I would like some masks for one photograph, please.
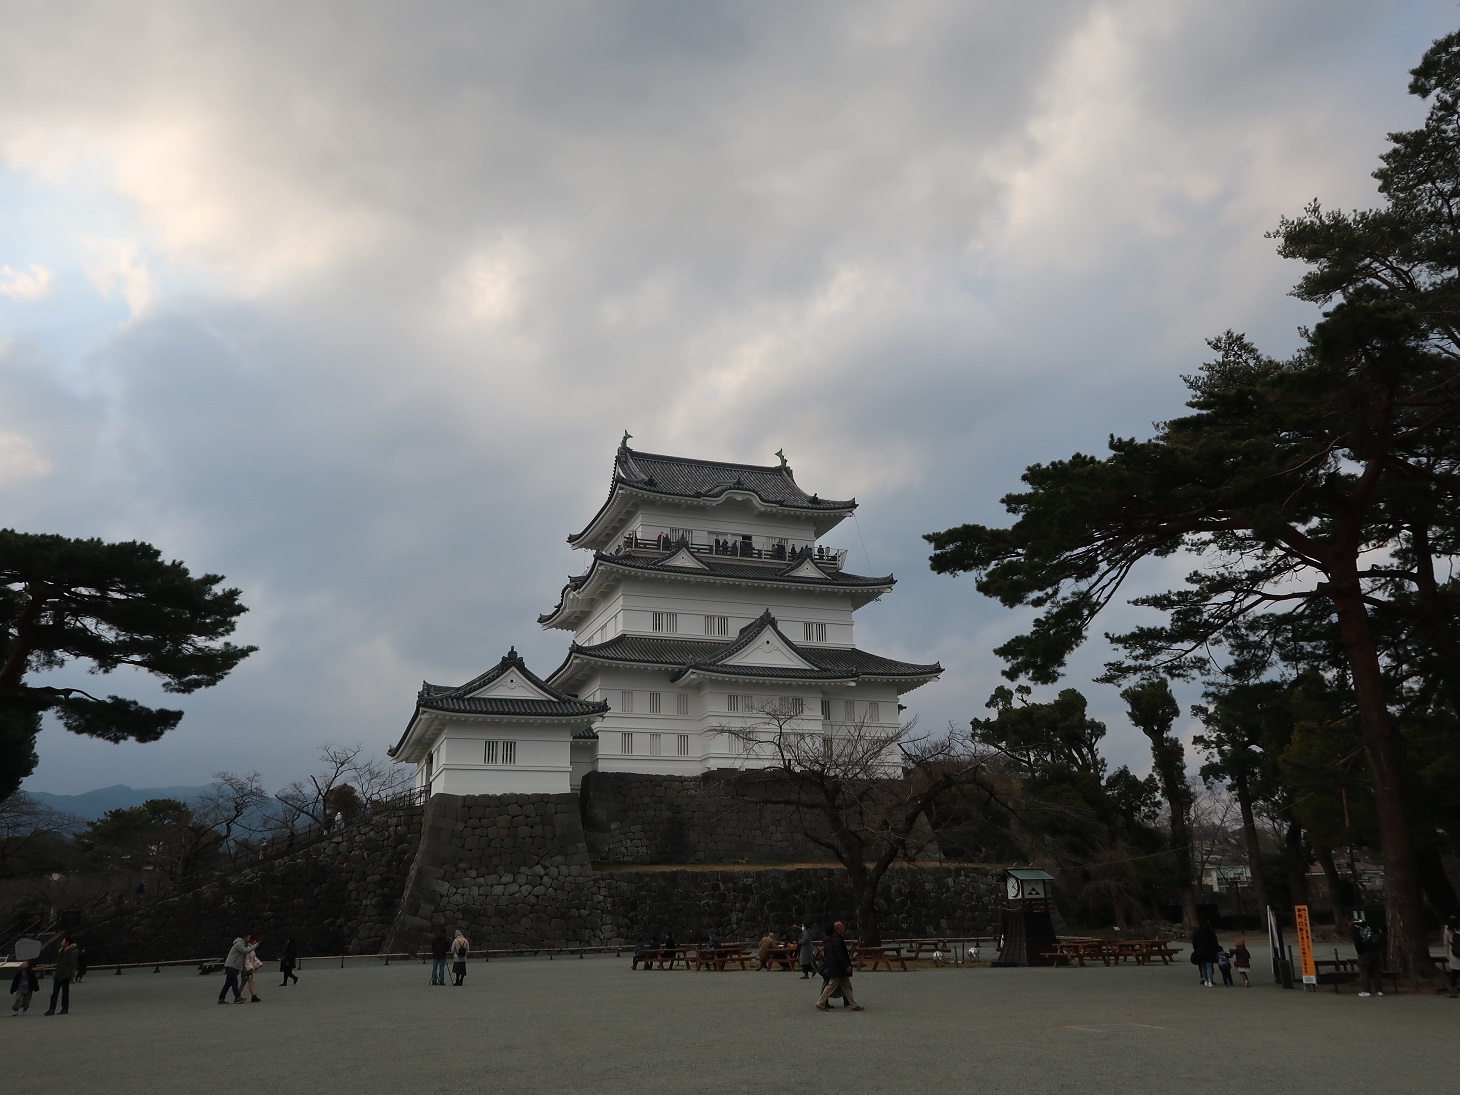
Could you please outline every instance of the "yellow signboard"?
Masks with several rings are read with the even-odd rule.
[[[1314,962],[1308,909],[1307,905],[1299,905],[1295,907],[1296,932],[1298,941],[1302,978],[1305,985],[1317,986],[1316,969]]]

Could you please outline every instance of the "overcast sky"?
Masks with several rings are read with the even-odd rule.
[[[31,788],[69,794],[108,784],[203,784],[215,770],[260,770],[271,786],[301,775],[321,741],[359,742],[380,753],[400,736],[421,678],[459,684],[516,646],[543,675],[560,663],[569,638],[534,623],[584,561],[563,543],[601,504],[622,430],[643,450],[769,464],[782,446],[805,490],[860,500],[859,517],[830,534],[859,571],[899,576],[895,592],[859,613],[858,645],[892,656],[943,663],[946,676],[906,698],[925,726],[967,722],[1000,679],[992,649],[1022,623],[959,579],[931,575],[920,534],[970,520],[995,522],[1024,465],[1101,447],[1176,411],[1208,337],[1231,326],[1284,353],[1316,311],[1284,295],[1300,274],[1262,234],[1315,196],[1336,207],[1368,206],[1385,132],[1417,125],[1425,108],[1406,94],[1407,72],[1432,40],[1460,25],[1453,2],[1178,2],[592,3],[530,4],[4,4],[0,52],[0,525],[147,542],[244,590],[241,640],[261,647],[223,685],[184,699],[185,721],[158,744],[113,746],[46,728]],[[1150,762],[1110,688],[1089,684],[1103,657],[1087,650],[1070,675],[1110,724],[1109,755],[1144,771]],[[158,693],[119,672],[101,687],[146,698]]]

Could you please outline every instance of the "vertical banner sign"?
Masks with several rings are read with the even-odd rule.
[[[1298,939],[1302,977],[1305,986],[1310,985],[1316,987],[1317,983],[1310,928],[1308,905],[1299,905],[1294,907],[1296,932]]]

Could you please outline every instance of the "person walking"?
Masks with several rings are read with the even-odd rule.
[[[1234,982],[1232,974],[1232,955],[1224,948],[1218,950],[1216,958],[1216,966],[1222,977],[1224,987],[1233,987]]]
[[[1457,982],[1460,982],[1460,916],[1451,915],[1443,930],[1444,951],[1447,962],[1449,986],[1448,997],[1452,999],[1457,998]]]
[[[255,981],[256,973],[263,967],[263,962],[256,953],[249,953],[244,960],[244,968],[241,980],[241,987],[247,991],[251,1002],[261,1002],[261,998],[257,994]]]
[[[798,960],[802,973],[802,979],[809,979],[815,965],[815,940],[808,923],[802,923],[798,943]]]
[[[280,971],[282,976],[281,987],[286,987],[292,982],[297,984],[299,979],[294,971],[298,963],[296,942],[291,937],[285,940],[280,957]]]
[[[1241,978],[1244,988],[1250,988],[1249,972],[1251,960],[1251,953],[1245,945],[1245,939],[1239,939],[1232,951],[1233,965]]]
[[[20,966],[12,980],[10,992],[16,998],[12,1006],[12,1018],[28,1011],[33,994],[39,991],[39,981],[31,962],[26,959]]]
[[[85,947],[78,945],[77,952],[77,967],[73,982],[79,985],[83,980],[88,968],[88,960]]]
[[[845,928],[843,922],[836,922],[831,933],[827,938],[824,960],[827,982],[816,1005],[817,1009],[824,1012],[829,1010],[827,1002],[834,993],[839,991],[853,1011],[864,1010],[855,1000],[851,987],[852,964],[844,936]]]
[[[59,995],[61,1005],[60,1014],[64,1015],[69,1013],[69,989],[77,968],[78,953],[76,945],[67,937],[62,936],[52,979],[53,986],[48,1010],[44,1014],[48,1016],[57,1014],[56,1006]]]
[[[1201,982],[1204,987],[1214,987],[1215,964],[1221,948],[1214,930],[1206,919],[1202,919],[1193,935],[1192,942],[1192,962],[1200,966]]]
[[[1360,976],[1360,997],[1383,996],[1381,975],[1384,955],[1386,949],[1383,934],[1362,919],[1350,918],[1349,923],[1351,937],[1356,953]]]
[[[224,985],[218,996],[217,1003],[221,1005],[226,1003],[225,997],[231,988],[234,998],[234,1004],[243,1002],[240,986],[240,981],[244,971],[247,957],[256,951],[260,941],[246,933],[235,939],[225,961],[225,980]]]
[[[439,985],[444,987],[446,983],[447,963],[451,948],[451,942],[442,930],[438,929],[430,943],[432,958],[431,979],[430,984],[434,986]]]
[[[452,971],[455,978],[454,986],[458,987],[463,985],[467,970],[466,960],[469,953],[470,945],[469,941],[462,931],[458,929],[455,933],[451,947],[451,955],[453,960]]]

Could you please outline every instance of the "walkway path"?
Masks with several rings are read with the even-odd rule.
[[[1249,990],[1200,989],[1192,967],[929,971],[857,975],[855,985],[866,1012],[816,1013],[811,985],[791,973],[632,972],[625,958],[521,959],[473,963],[465,987],[430,988],[427,966],[359,964],[345,970],[305,964],[300,985],[281,990],[270,976],[259,979],[265,1002],[220,1008],[213,1003],[222,980],[185,970],[93,975],[74,990],[72,1014],[45,1019],[43,999],[24,1019],[0,1013],[0,1048],[6,1092],[180,1093],[222,1089],[330,1095],[443,1091],[625,1095],[695,1092],[785,1092],[801,1089],[889,1095],[918,1092],[1114,1092],[1155,1095],[1275,1091],[1452,1091],[1460,1002],[1412,995],[1362,1000],[1351,994],[1285,992],[1262,983]]]

